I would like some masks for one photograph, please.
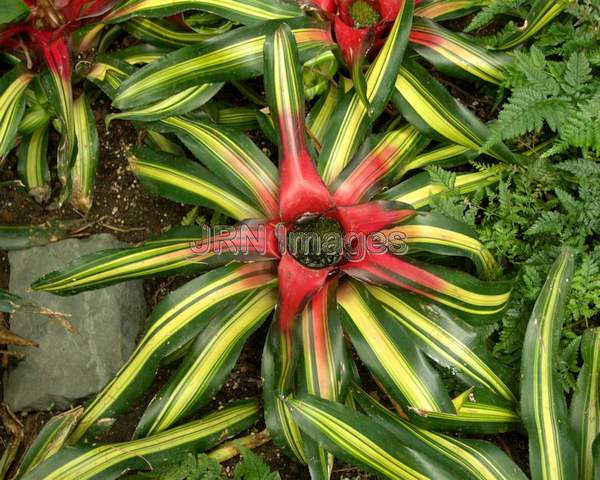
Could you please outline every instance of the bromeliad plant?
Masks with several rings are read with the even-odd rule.
[[[564,246],[551,270],[533,309],[524,340],[521,368],[521,393],[520,408],[524,424],[529,435],[530,466],[533,479],[571,479],[592,480],[600,473],[600,458],[598,454],[600,443],[599,391],[600,373],[600,329],[594,328],[585,330],[582,337],[581,350],[583,365],[578,376],[577,387],[568,408],[558,373],[556,362],[560,346],[560,334],[563,324],[566,300],[572,283],[575,258],[575,250]]]
[[[1,79],[0,114],[0,165],[15,144],[18,134],[22,136],[19,152],[19,176],[30,194],[39,202],[50,199],[50,176],[47,159],[48,129],[53,118],[62,137],[57,154],[57,172],[62,186],[61,203],[70,198],[73,191],[73,205],[86,213],[90,208],[93,177],[98,160],[98,140],[92,113],[84,92],[73,101],[73,60],[76,54],[87,50],[101,29],[103,24],[93,24],[116,4],[118,0],[26,0],[23,13],[10,23],[0,26],[0,51],[4,52],[8,61],[14,64],[14,68]]]
[[[263,352],[262,367],[265,419],[272,438],[289,454],[308,465],[313,478],[330,478],[334,449],[322,441],[297,413],[301,406],[293,400],[300,393],[331,401],[337,409],[349,398],[350,383],[360,381],[344,336],[348,337],[359,356],[410,421],[406,427],[493,433],[513,429],[519,424],[511,381],[486,348],[481,327],[495,321],[509,299],[508,283],[484,281],[465,273],[422,261],[454,256],[469,258],[482,277],[490,276],[495,260],[464,226],[401,202],[408,197],[417,204],[436,192],[435,185],[399,185],[376,197],[379,192],[396,183],[404,172],[447,157],[436,151],[416,156],[426,143],[416,129],[407,125],[370,138],[348,166],[327,186],[314,164],[315,146],[307,140],[298,47],[293,28],[283,24],[267,35],[264,44],[265,86],[279,146],[279,171],[248,137],[206,121],[174,116],[153,124],[152,129],[175,134],[203,164],[144,147],[130,149],[130,166],[146,187],[173,200],[212,207],[242,222],[224,232],[208,233],[201,229],[176,230],[138,247],[99,252],[38,280],[32,288],[60,294],[71,294],[133,278],[207,271],[161,301],[149,318],[147,331],[129,361],[85,410],[69,438],[69,444],[82,443],[113,423],[150,385],[161,363],[183,356],[178,370],[150,403],[136,428],[134,441],[115,447],[69,447],[24,475],[25,480],[49,478],[59,470],[61,479],[115,478],[113,471],[140,468],[139,455],[148,463],[166,458],[158,454],[183,426],[173,428],[210,401],[231,371],[246,339],[275,311]],[[517,468],[499,449],[483,442],[475,455],[470,448],[445,450],[445,460],[424,444],[408,447],[403,441],[387,455],[373,457],[366,466],[392,478],[423,478],[454,467],[465,478],[513,478]],[[390,96],[407,38],[402,14],[391,27],[389,37],[372,66],[371,81],[382,101]],[[341,122],[335,115],[321,118],[325,132],[337,132],[337,142],[345,145],[356,134],[356,122]],[[338,429],[331,434],[360,438],[364,420],[347,417],[354,430]],[[466,391],[450,391],[442,379],[442,372],[451,373]],[[370,454],[371,450],[359,451],[354,443],[342,441],[348,458]],[[317,250],[318,245],[329,245],[342,238],[343,250]],[[317,242],[306,248],[295,248],[304,235]],[[459,465],[477,460],[479,466],[466,469]],[[364,105],[355,96],[352,109]]]

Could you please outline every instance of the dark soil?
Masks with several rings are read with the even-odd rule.
[[[107,132],[102,121],[107,111],[103,104],[99,104],[95,112],[99,133],[101,149],[101,160],[98,170],[95,197],[93,206],[87,217],[90,223],[89,233],[109,232],[124,242],[138,242],[160,233],[164,228],[178,223],[189,208],[149,194],[140,188],[137,180],[130,171],[126,158],[126,149],[137,142],[136,131],[125,123],[115,122]],[[68,205],[58,209],[53,209],[40,205],[29,199],[18,189],[11,187],[0,191],[0,224],[41,224],[49,219],[59,219],[80,218],[79,214]],[[16,159],[12,156],[0,176],[0,180],[14,180],[15,165]],[[58,187],[55,181],[54,187],[56,191]],[[49,154],[53,150],[49,146]]]

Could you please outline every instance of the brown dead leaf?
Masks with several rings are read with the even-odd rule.
[[[0,344],[38,347],[38,343],[28,339],[22,337],[12,332],[6,328],[0,325]]]

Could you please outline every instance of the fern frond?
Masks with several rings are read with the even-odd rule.
[[[584,178],[597,175],[600,175],[600,164],[587,159],[580,158],[578,159],[566,160],[556,164],[556,168],[563,171],[571,174],[577,178]]]
[[[525,234],[528,235],[553,234],[559,234],[562,230],[563,223],[562,214],[556,211],[552,211],[548,212],[543,212],[537,220],[526,230]]]
[[[425,170],[429,173],[431,181],[434,183],[440,184],[444,186],[449,190],[454,190],[454,188],[456,177],[456,173],[444,169],[437,165],[433,165],[426,168]]]
[[[526,3],[522,0],[492,0],[489,5],[486,6],[474,16],[469,25],[465,28],[464,32],[472,32],[481,28],[489,24],[496,16],[504,14],[512,14],[514,15],[519,13],[522,18],[523,12],[521,12],[519,7]]]
[[[582,93],[591,81],[592,77],[591,72],[592,70],[588,60],[585,54],[581,52],[576,52],[570,56],[566,64],[566,70],[564,76],[564,82],[562,86],[563,90],[568,94],[573,95]]]

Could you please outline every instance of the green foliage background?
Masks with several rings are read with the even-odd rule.
[[[521,158],[521,164],[511,167],[500,183],[467,197],[455,193],[435,199],[432,209],[464,221],[472,226],[502,265],[496,276],[515,278],[515,286],[507,313],[499,326],[495,351],[499,358],[518,369],[523,336],[531,310],[544,282],[546,275],[562,243],[577,249],[579,259],[570,294],[562,337],[562,356],[557,361],[565,391],[573,391],[578,368],[580,335],[586,327],[600,325],[600,77],[597,72],[600,61],[600,1],[582,0],[569,3],[566,15],[561,16],[537,35],[530,47],[517,52],[499,93],[504,99],[488,143],[492,144],[502,138],[518,148],[536,150],[537,154]],[[519,0],[495,0],[472,19],[466,30],[488,29],[505,14],[522,15],[530,9],[530,2]],[[439,168],[430,168],[430,174],[435,180],[452,187],[454,175]],[[498,43],[516,28],[515,22],[510,22],[488,38],[490,45]]]

